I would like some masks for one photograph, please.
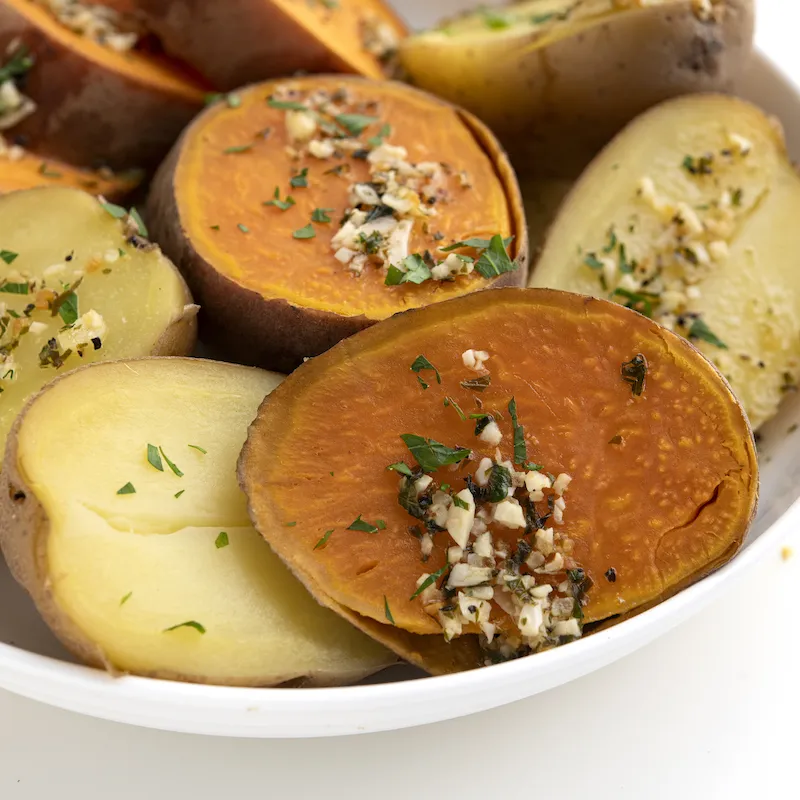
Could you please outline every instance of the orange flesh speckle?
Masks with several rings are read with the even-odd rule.
[[[691,346],[640,316],[605,302],[550,291],[498,290],[397,318],[352,338],[300,368],[262,406],[242,457],[243,478],[256,524],[273,548],[327,596],[363,615],[383,622],[385,594],[398,626],[416,633],[438,633],[440,625],[425,613],[419,600],[409,600],[420,575],[443,568],[446,548],[454,543],[446,533],[435,534],[431,560],[422,563],[419,542],[408,531],[416,522],[398,503],[398,477],[385,466],[400,461],[415,464],[399,435],[413,433],[472,450],[475,457],[465,468],[437,470],[435,480],[461,490],[482,456],[494,457],[494,449],[475,438],[473,420],[463,421],[442,399],[452,396],[466,414],[479,410],[501,413],[503,459],[513,456],[513,438],[507,403],[515,396],[526,437],[527,458],[555,475],[563,471],[574,478],[565,495],[564,525],[554,528],[573,543],[566,566],[582,567],[593,581],[585,621],[601,620],[659,599],[724,562],[735,553],[750,522],[758,487],[754,445],[744,414],[720,378]],[[460,381],[476,376],[461,363],[461,353],[468,348],[488,349],[491,386],[480,395],[461,388]],[[641,352],[650,362],[645,392],[637,398],[620,376],[621,365]],[[422,390],[409,366],[421,352],[441,371],[442,384],[425,372],[430,389]],[[370,522],[385,519],[387,530],[374,534],[345,530],[358,515]],[[491,525],[494,538],[514,548],[523,531]],[[325,530],[336,529],[324,549],[313,550]],[[613,566],[618,577],[613,584],[603,576]]]
[[[417,224],[409,246],[412,254],[471,237],[514,234],[506,189],[489,158],[454,108],[399,84],[375,84],[358,79],[313,78],[261,85],[240,94],[242,106],[232,109],[220,103],[189,130],[176,172],[175,185],[180,217],[199,255],[227,277],[270,298],[285,298],[294,304],[346,315],[366,314],[370,319],[382,319],[402,310],[458,296],[487,284],[477,273],[446,283],[431,280],[422,285],[384,286],[385,272],[370,266],[357,278],[335,259],[331,243],[348,202],[349,187],[355,182],[370,180],[368,163],[351,157],[322,160],[310,157],[294,162],[286,154],[285,111],[268,107],[266,101],[278,86],[291,86],[300,90],[347,87],[356,103],[379,100],[378,121],[364,132],[362,140],[376,135],[385,122],[393,127],[389,143],[407,147],[409,162],[438,161],[451,165],[454,174],[448,179],[452,201],[441,205],[439,216],[431,218],[426,236]],[[331,225],[315,224],[316,238],[298,241],[291,234],[309,223],[314,208],[333,208]],[[286,212],[262,205],[271,198],[277,185],[283,198],[290,193],[297,203]],[[303,168],[308,167],[308,188],[291,188],[289,180]],[[468,172],[473,188],[461,188],[456,176],[461,169]],[[345,176],[323,174],[343,162],[352,168]],[[227,148],[253,145],[246,153],[225,154]],[[440,243],[432,237],[438,231],[445,237]],[[269,127],[269,137],[257,136]]]

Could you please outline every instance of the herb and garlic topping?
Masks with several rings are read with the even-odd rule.
[[[286,83],[267,99],[268,106],[285,112],[285,126],[288,139],[287,154],[293,161],[309,164],[297,169],[284,196],[281,187],[275,187],[273,198],[264,204],[285,212],[297,204],[291,191],[308,188],[309,171],[319,162],[330,162],[333,166],[324,165],[323,172],[349,181],[347,208],[315,208],[309,223],[293,232],[294,239],[315,238],[317,225],[334,223],[331,214],[343,212],[330,242],[332,256],[355,276],[361,276],[368,268],[379,270],[386,286],[450,281],[477,272],[487,280],[518,268],[506,250],[512,238],[473,239],[442,245],[445,236],[438,231],[437,221],[456,195],[473,190],[469,172],[440,161],[411,162],[407,148],[393,141],[393,127],[381,118],[381,105],[376,101],[357,101],[348,89],[301,91]],[[369,180],[351,180],[353,159],[368,165]],[[429,246],[421,252],[411,252],[414,236],[429,239]],[[246,145],[225,152],[247,152],[251,147]]]
[[[60,23],[72,31],[112,50],[123,53],[134,49],[145,32],[140,23],[131,16],[122,14],[115,9],[101,4],[88,5],[77,0],[32,0],[37,4],[48,10]]]
[[[36,103],[24,94],[24,84],[26,75],[34,65],[34,60],[27,47],[18,39],[13,39],[6,48],[3,62],[0,68],[0,131],[8,129],[16,125],[36,111]],[[18,151],[9,149],[4,142],[3,151],[10,158],[18,157]]]

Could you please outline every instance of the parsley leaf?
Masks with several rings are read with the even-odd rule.
[[[410,370],[417,374],[419,382],[423,389],[427,389],[428,385],[422,378],[419,373],[424,370],[432,371],[435,372],[437,383],[441,385],[441,377],[437,368],[423,355],[419,355],[411,365]]]
[[[312,212],[311,218],[313,222],[322,223],[330,223],[331,219],[328,213],[336,210],[332,208],[315,208]]]
[[[375,526],[363,520],[360,514],[356,519],[346,530],[349,530],[365,532],[373,534],[378,532],[379,529]]]
[[[462,421],[465,421],[467,418],[463,411],[458,404],[452,397],[448,396],[444,400],[444,406],[448,407],[452,406]]]
[[[454,243],[446,247],[438,248],[443,252],[450,252],[457,249],[466,248],[472,248],[480,250],[485,250],[490,246],[491,240],[476,238],[472,238]],[[511,236],[502,241],[506,249],[515,238]]]
[[[705,341],[721,349],[728,349],[728,346],[713,333],[707,325],[701,318],[697,318],[693,322],[688,335],[690,339],[696,339]]]
[[[131,591],[121,598],[119,605],[122,606],[130,599],[133,593],[132,591]]]
[[[442,577],[447,570],[449,565],[445,564],[442,568],[431,574],[423,581],[410,598],[411,601],[418,596],[426,589],[437,581],[441,577]]]
[[[376,148],[382,145],[384,140],[392,135],[392,127],[388,124],[384,124],[377,135],[368,139],[367,142],[370,147]]]
[[[485,391],[491,383],[491,375],[485,375],[460,382],[461,387],[471,391],[481,392]]]
[[[395,471],[405,476],[411,477],[413,474],[412,470],[403,462],[397,462],[387,466],[386,469],[388,471]]]
[[[183,477],[184,473],[168,458],[162,448],[159,445],[159,450],[161,455],[173,473],[178,477]]]
[[[204,626],[198,622],[192,620],[175,625],[165,629],[163,632],[169,632],[177,630],[186,627],[191,628],[195,630],[202,635],[206,633],[206,630]]]
[[[386,595],[384,595],[385,615],[387,620],[393,625],[396,625],[392,615],[388,602]]]
[[[78,307],[78,296],[74,291],[70,291],[62,298],[58,308],[58,313],[66,326],[72,325],[77,321],[79,316]]]
[[[119,495],[135,494],[136,492],[135,488],[131,482],[128,482],[118,490],[117,490],[116,494]]]
[[[405,268],[404,271],[393,265],[389,267],[385,281],[385,285],[398,285],[404,283],[413,283],[418,285],[431,278],[432,274],[430,269],[423,259],[419,254],[413,254],[406,257],[402,263]]]
[[[469,449],[452,449],[439,442],[413,434],[402,434],[401,438],[424,471],[431,472],[441,467],[460,462],[469,456],[471,452]]]
[[[248,152],[253,149],[253,144],[244,144],[246,145],[231,146],[224,149],[223,152],[225,154],[239,154]]]
[[[187,445],[189,447],[196,450],[205,455],[207,454],[207,450],[197,445],[191,444]]]
[[[511,260],[508,254],[502,238],[498,234],[492,238],[488,248],[481,255],[475,265],[475,269],[485,278],[492,278],[508,272],[515,271],[519,266]]]
[[[0,258],[7,264],[11,264],[18,256],[18,254],[14,252],[8,250],[2,249],[0,252]]]
[[[293,232],[293,238],[298,239],[311,239],[316,237],[316,233],[311,223]]]
[[[272,108],[283,110],[289,110],[304,111],[308,110],[306,106],[301,103],[293,101],[279,101],[270,96],[267,100],[267,105]]]
[[[527,459],[527,450],[524,435],[524,428],[518,421],[516,400],[513,396],[508,405],[508,409],[513,423],[514,453],[514,463],[519,464],[524,464]]]
[[[330,537],[334,531],[334,529],[327,530],[325,533],[316,544],[313,549],[315,550],[322,549],[326,544]]]
[[[285,200],[280,200],[280,188],[276,186],[274,192],[273,199],[264,203],[267,206],[274,206],[283,211],[288,210],[291,206],[295,205],[295,201],[291,195],[286,196]]]
[[[349,132],[353,136],[358,136],[369,126],[379,121],[377,117],[368,116],[354,113],[350,114],[339,114],[335,117],[335,121]]]
[[[223,548],[229,545],[229,538],[227,532],[223,532],[225,531],[219,533],[215,540],[215,548],[219,549]]]
[[[147,444],[147,461],[156,469],[163,472],[164,470],[158,448],[151,444]]]
[[[299,173],[293,176],[290,180],[290,185],[294,188],[308,188],[308,183],[307,179],[309,170],[308,168],[303,168]]]

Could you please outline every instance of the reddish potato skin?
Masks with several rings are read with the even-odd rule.
[[[301,25],[278,7],[265,0],[225,0],[221,2],[206,0],[140,0],[138,5],[149,27],[159,38],[167,52],[192,65],[206,76],[213,85],[224,91],[232,90],[242,85],[267,78],[292,75],[299,71],[310,73],[353,73],[355,68],[334,53],[309,29]],[[399,29],[405,30],[403,23],[395,17]],[[382,77],[377,69],[371,77]]]
[[[35,59],[35,64],[24,79],[23,90],[38,106],[34,113],[5,133],[9,138],[40,154],[76,165],[94,168],[107,165],[113,169],[155,168],[181,131],[203,105],[202,89],[181,94],[143,82],[94,61],[90,54],[62,43],[13,7],[9,1],[0,2],[0,51],[4,52],[15,39],[26,45]]]
[[[378,322],[364,315],[345,316],[308,307],[296,306],[281,298],[267,298],[221,274],[196,251],[179,212],[174,184],[176,168],[181,155],[183,136],[158,170],[151,186],[147,207],[147,220],[151,236],[182,273],[200,307],[200,335],[202,340],[218,350],[221,358],[232,359],[240,363],[286,373],[291,372],[307,359],[321,354],[342,340]],[[460,111],[460,116],[482,147],[492,157],[498,175],[506,187],[517,253],[515,271],[505,273],[487,285],[483,290],[510,287],[524,287],[527,281],[529,252],[528,233],[521,193],[510,162],[487,127],[469,113]]]

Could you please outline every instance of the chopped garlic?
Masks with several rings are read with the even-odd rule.
[[[488,482],[488,474],[494,464],[494,463],[490,458],[484,457],[479,463],[478,467],[475,473],[475,480],[479,486],[486,486]]]
[[[563,495],[566,491],[569,485],[573,480],[571,476],[562,472],[557,477],[553,484],[553,489],[557,496]]]
[[[497,423],[493,420],[484,427],[484,428],[479,435],[479,439],[487,443],[491,446],[498,446],[502,440],[503,435]]]
[[[505,527],[512,528],[526,528],[526,522],[524,512],[522,508],[516,500],[510,498],[499,503],[495,507],[493,517],[494,521]]]
[[[454,566],[451,571],[448,578],[447,585],[450,588],[463,587],[472,587],[490,581],[492,577],[492,569],[488,567],[475,567],[468,564],[460,563]]]
[[[455,564],[461,561],[464,555],[464,551],[461,547],[457,546],[450,546],[447,551],[447,558],[448,564]]]
[[[544,620],[542,607],[538,604],[527,604],[522,607],[518,623],[519,630],[524,636],[533,637],[541,635]]]
[[[485,369],[484,364],[490,357],[490,354],[486,351],[470,349],[462,352],[462,361],[465,367],[476,372],[480,372]]]
[[[456,543],[462,548],[466,547],[475,516],[475,506],[474,499],[469,489],[463,489],[454,496],[467,505],[467,509],[460,507],[454,503],[449,507],[446,527],[448,532]]]
[[[315,158],[323,160],[327,159],[333,156],[335,152],[335,147],[331,139],[324,140],[316,139],[312,139],[308,145],[309,153]]]

